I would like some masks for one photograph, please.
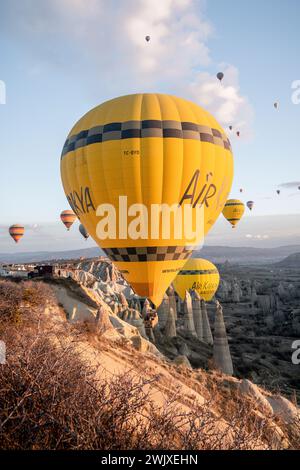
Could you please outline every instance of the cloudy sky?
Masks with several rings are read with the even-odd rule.
[[[56,221],[60,210],[68,207],[60,182],[59,161],[62,146],[68,132],[78,118],[93,106],[118,95],[146,91],[165,92],[193,100],[211,111],[226,129],[231,124],[235,130],[230,134],[235,158],[235,178],[231,197],[240,197],[239,188],[244,188],[243,199],[256,201],[255,211],[247,216],[233,236],[230,228],[220,219],[207,241],[219,244],[225,240],[234,244],[272,244],[300,239],[300,182],[299,133],[300,105],[292,102],[292,83],[300,78],[298,57],[300,4],[299,0],[254,0],[250,1],[222,0],[0,0],[0,92],[6,84],[6,104],[0,104],[0,149],[1,169],[0,252],[15,250],[6,234],[7,225],[18,222],[25,224],[33,236],[22,242],[22,250],[81,247],[83,242],[75,232],[66,240],[63,228]],[[222,86],[215,78],[217,71],[223,71],[225,75]],[[237,128],[242,133],[239,139],[234,135]],[[144,38],[148,34],[152,37],[148,44]],[[279,109],[275,110],[273,104],[279,101]],[[281,189],[281,195],[277,197],[276,189]]]

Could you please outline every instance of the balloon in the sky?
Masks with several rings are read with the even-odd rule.
[[[148,34],[145,38],[146,41],[149,42],[151,38],[150,37]]]
[[[300,186],[298,186],[298,190],[300,190]]]
[[[274,103],[274,108],[277,109],[279,108],[279,103],[277,102]]]
[[[25,229],[24,230],[24,226],[17,224],[15,224],[9,227],[9,233],[16,243],[18,243],[21,238],[23,237]]]
[[[222,72],[218,72],[216,76],[217,76],[218,80],[221,82],[224,77],[224,74]]]
[[[87,240],[89,238],[89,234],[87,230],[85,228],[83,224],[80,224],[79,226],[79,230],[82,236]]]
[[[254,206],[254,201],[248,201],[247,204],[247,206],[250,210],[251,212]]]
[[[67,230],[71,230],[70,229],[76,219],[76,214],[71,210],[64,210],[60,215],[60,217],[65,226],[66,226]]]
[[[229,127],[230,132],[233,128],[233,126],[231,124]]]
[[[239,222],[243,215],[245,210],[245,207],[242,201],[234,199],[229,199],[226,203],[223,212],[224,217],[230,222],[233,228],[235,228],[236,224]]]
[[[239,192],[240,190],[240,193],[243,193],[243,188],[240,188]]]
[[[276,191],[279,196],[281,192],[282,191],[278,190]]]
[[[223,209],[231,187],[233,175],[233,158],[229,141],[224,131],[210,114],[194,103],[170,95],[145,93],[120,97],[104,103],[93,109],[80,119],[71,131],[63,148],[61,160],[61,173],[64,189],[71,206],[91,236],[120,270],[125,279],[140,296],[150,298],[157,307],[160,303],[166,290],[191,254],[193,249],[214,224]],[[186,234],[186,218],[183,224],[178,224],[176,217],[171,216],[168,224],[169,232],[163,228],[166,217],[160,212],[159,207],[172,207],[176,214],[189,207],[193,221],[201,208],[203,227],[192,234]]]
[[[207,260],[198,258],[190,258],[179,272],[173,282],[174,288],[183,301],[186,293],[185,292],[191,289],[196,290],[204,300],[209,301],[212,299],[219,286],[220,278],[218,270],[214,264]]]
[[[236,133],[237,137],[240,137],[240,131],[237,131]]]

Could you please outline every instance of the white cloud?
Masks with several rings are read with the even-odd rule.
[[[280,184],[279,186],[284,188],[288,188],[287,189],[293,188],[291,189],[300,187],[300,181],[291,181],[293,182],[288,182]]]
[[[190,86],[190,91],[193,99],[205,107],[225,126],[233,125],[232,132],[235,136],[237,131],[240,131],[241,137],[248,137],[251,133],[250,127],[253,116],[253,111],[246,97],[242,96],[240,92],[239,81],[239,74],[237,68],[231,65],[226,65],[222,64],[220,68],[224,73],[224,78],[221,83],[217,81],[215,76],[205,72],[201,72],[197,74],[195,80]]]
[[[85,90],[95,89],[95,95],[99,97],[99,89],[106,91],[107,97],[139,91],[163,91],[189,98],[206,108],[226,127],[234,125],[233,135],[239,130],[243,139],[251,134],[252,109],[246,97],[241,94],[238,69],[234,65],[214,63],[209,46],[209,41],[213,34],[213,26],[205,15],[204,1],[199,0],[53,0],[49,2],[39,2],[35,0],[10,0],[3,9],[0,27],[15,40],[17,37],[30,51],[34,51],[39,55],[41,65],[47,60],[57,67],[66,69],[68,73],[76,75],[86,82]],[[224,71],[224,79],[220,85],[215,75],[219,71]],[[40,64],[35,64],[30,70],[40,69]],[[150,35],[151,41],[145,42],[145,35]]]
[[[269,235],[265,234],[261,235],[262,234],[256,234],[254,235],[250,234],[246,234],[245,238],[249,239],[260,240],[266,240],[270,238]]]

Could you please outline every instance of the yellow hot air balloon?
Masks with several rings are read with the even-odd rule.
[[[9,227],[9,233],[16,243],[18,243],[23,236],[25,231],[24,227],[23,225],[15,224]]]
[[[117,266],[138,295],[150,298],[155,305],[159,305],[167,288],[192,252],[215,222],[224,206],[231,187],[233,176],[233,158],[230,143],[224,131],[212,116],[194,103],[172,96],[160,94],[136,94],[121,97],[108,101],[93,109],[80,119],[70,132],[63,149],[61,159],[61,175],[65,193],[72,208],[91,236]],[[155,212],[162,205],[173,208],[176,215],[189,205],[194,223],[198,207],[202,207],[203,230],[196,230],[194,234],[180,233],[178,221],[171,213],[170,233],[164,231],[164,214]],[[107,237],[103,236],[104,227],[107,231]]]
[[[220,280],[220,276],[218,270],[215,265],[206,259],[194,258],[190,258],[185,264],[183,268],[176,277],[173,282],[174,288],[183,301],[186,293],[185,292],[191,289],[196,290],[204,300],[209,301],[212,299],[218,288]]]
[[[231,223],[233,229],[236,225],[239,222],[243,215],[245,211],[245,207],[243,203],[239,200],[235,199],[229,199],[226,203],[223,212],[224,217]]]
[[[68,232],[76,219],[76,214],[71,210],[64,210],[60,215],[61,220],[66,227]]]

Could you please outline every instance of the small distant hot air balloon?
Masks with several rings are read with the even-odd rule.
[[[224,74],[222,72],[218,72],[216,76],[220,82],[221,82],[224,77]]]
[[[83,237],[87,240],[89,238],[89,234],[87,230],[86,229],[83,224],[80,224],[79,227],[79,231]]]
[[[243,188],[240,188],[239,192],[240,190],[240,193],[243,193]]]
[[[300,190],[300,186],[298,186],[298,190]]]
[[[240,131],[237,131],[236,133],[237,137],[240,137]]]
[[[196,290],[204,300],[209,301],[212,299],[219,286],[220,276],[218,270],[215,265],[206,259],[194,258],[190,258],[179,272],[173,282],[176,291],[183,301],[186,293],[185,292],[191,289]]]
[[[229,199],[226,203],[223,212],[224,217],[230,222],[233,228],[235,228],[236,224],[239,222],[243,215],[245,210],[245,207],[242,201],[234,199]]]
[[[230,132],[233,128],[233,126],[231,124],[229,127]]]
[[[145,39],[148,43],[150,41],[150,37],[148,34],[146,37],[145,35]]]
[[[75,213],[71,210],[64,210],[60,215],[60,217],[62,221],[66,227],[68,232],[76,219],[76,217]]]
[[[279,103],[278,102],[274,102],[274,108],[277,109],[279,108]]]
[[[252,209],[254,206],[254,201],[248,201],[247,203],[247,207],[251,210],[249,211],[252,211]]]
[[[15,224],[9,227],[9,233],[16,243],[18,243],[21,238],[23,237],[25,229],[24,230],[24,226],[17,224]]]
[[[281,192],[282,191],[278,190],[276,191],[279,196]]]

